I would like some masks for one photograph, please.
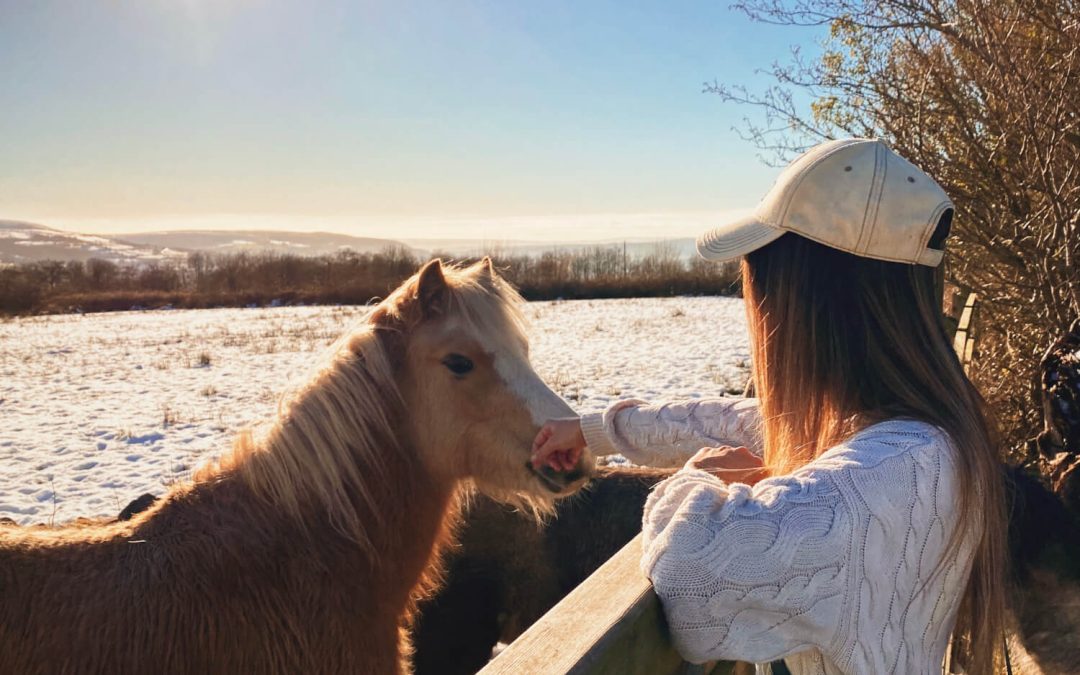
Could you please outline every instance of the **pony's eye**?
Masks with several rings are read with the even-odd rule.
[[[474,364],[472,360],[460,354],[450,354],[444,358],[442,362],[450,371],[456,375],[461,376],[466,374],[473,370]]]

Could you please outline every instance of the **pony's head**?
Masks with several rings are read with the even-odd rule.
[[[323,510],[337,529],[374,554],[370,523],[382,517],[388,498],[407,499],[391,468],[403,464],[444,485],[470,481],[490,497],[543,511],[550,510],[555,498],[576,492],[592,473],[593,459],[586,453],[571,472],[533,471],[530,461],[532,442],[544,420],[572,415],[573,411],[541,381],[530,365],[519,294],[495,273],[489,259],[467,268],[444,267],[438,260],[431,262],[367,314],[363,326],[341,338],[311,378],[282,398],[277,417],[257,434],[249,430],[239,435],[232,452],[194,472],[195,483],[218,481],[225,474],[237,472],[256,493],[293,516],[300,524],[308,524],[307,508]]]
[[[529,349],[518,293],[495,272],[489,259],[466,268],[443,266],[439,260],[432,261],[378,306],[369,319],[394,357],[400,394],[405,408],[409,439],[427,469],[443,479],[470,480],[483,492],[502,501],[523,502],[542,507],[557,497],[575,492],[591,473],[593,458],[584,455],[575,469],[568,472],[534,471],[529,461],[533,439],[546,419],[575,415],[572,409],[539,378],[529,362]]]

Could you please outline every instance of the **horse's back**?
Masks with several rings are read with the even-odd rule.
[[[243,672],[280,673],[397,672],[396,624],[364,615],[363,599],[350,594],[327,595],[326,576],[342,576],[339,570],[322,570],[304,559],[311,547],[285,535],[274,539],[244,529],[222,514],[211,527],[199,527],[199,520],[175,515],[166,508],[125,523],[63,528],[0,526],[0,674],[17,673],[232,673]],[[390,633],[373,640],[371,625],[385,625]]]
[[[84,598],[88,592],[100,585],[99,573],[103,562],[108,556],[110,535],[90,525],[83,529],[73,526],[55,528],[39,525],[24,526],[0,525],[0,673],[88,672],[81,660],[76,658],[73,646],[82,643],[88,634],[71,620],[85,608]]]

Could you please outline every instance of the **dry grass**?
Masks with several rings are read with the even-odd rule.
[[[164,404],[161,406],[162,412],[162,427],[168,427],[174,425],[180,422],[180,418],[178,412],[171,408],[170,404]]]

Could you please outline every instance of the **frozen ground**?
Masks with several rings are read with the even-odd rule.
[[[272,416],[279,393],[294,379],[307,373],[324,349],[363,313],[350,306],[141,312],[37,317],[0,322],[0,515],[24,523],[59,522],[81,516],[112,516],[142,492],[161,494],[170,482],[183,479],[199,461],[227,450],[234,431]],[[741,389],[747,376],[749,355],[741,300],[725,298],[673,298],[530,303],[526,311],[532,323],[533,359],[538,372],[580,412],[597,411],[618,398],[635,397],[656,400],[715,395]]]

